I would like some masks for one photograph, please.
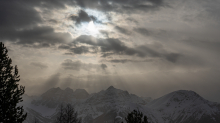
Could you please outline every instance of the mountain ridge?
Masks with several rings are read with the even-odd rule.
[[[41,120],[44,115],[48,123],[48,118],[52,122],[55,117],[57,113],[57,106],[62,103],[70,103],[74,105],[75,109],[83,120],[82,119],[83,123],[97,123],[106,122],[113,123],[116,117],[121,117],[123,118],[116,121],[119,122],[124,121],[124,117],[130,112],[135,109],[138,109],[148,116],[149,121],[152,123],[189,123],[191,122],[202,123],[207,120],[211,123],[220,123],[220,104],[208,101],[195,92],[187,90],[180,90],[169,93],[163,96],[152,101],[140,97],[123,90],[118,89],[110,85],[110,87],[97,93],[89,94],[86,90],[82,89],[78,89],[74,91],[71,88],[67,88],[63,90],[59,88],[53,88],[48,90],[35,100],[33,99],[27,108],[32,115],[34,111],[38,112],[37,117],[41,118]],[[47,109],[47,115],[45,115],[44,109]],[[43,110],[36,109],[37,107]],[[75,95],[81,95],[78,97]]]

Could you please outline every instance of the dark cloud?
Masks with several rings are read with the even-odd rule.
[[[51,9],[63,9],[67,3],[70,5],[71,1],[67,0],[61,1],[63,2],[56,0],[52,1],[42,0],[37,1],[33,0],[28,1],[22,0],[11,0],[7,1],[0,1],[0,40],[5,41],[12,41],[25,46],[30,46],[38,48],[45,47],[50,47],[50,45],[52,45],[56,43],[64,42],[72,38],[71,37],[68,33],[65,33],[55,32],[53,28],[48,26],[37,26],[45,22],[44,21],[39,14],[39,13],[35,7],[41,8],[42,10],[47,9],[51,10],[52,11]]]
[[[103,58],[108,57],[115,54],[113,53],[102,53],[102,56],[100,57],[105,57]]]
[[[74,48],[70,48],[69,50],[76,54],[89,53],[93,53],[88,50],[95,47],[99,47],[100,48],[100,52],[103,54],[102,57],[107,57],[115,54],[120,55],[137,56],[142,58],[147,57],[158,58],[165,59],[171,62],[175,63],[181,55],[178,53],[166,53],[163,48],[161,44],[158,46],[159,45],[154,46],[148,45],[143,45],[132,48],[126,46],[124,42],[120,41],[119,39],[109,38],[106,39],[98,38],[97,39],[91,36],[83,35],[75,39],[73,43],[74,43],[76,47]],[[77,47],[78,44],[84,44],[91,45],[90,47],[82,46]],[[161,48],[161,52],[160,50]]]
[[[45,0],[34,1],[34,0],[27,1],[19,0],[12,0],[10,1],[0,1],[0,31],[1,35],[0,36],[0,40],[7,41],[12,41],[25,46],[29,46],[38,48],[49,47],[57,43],[66,42],[72,39],[71,38],[70,34],[66,33],[55,32],[53,28],[48,26],[40,26],[38,25],[44,23],[44,21],[37,10],[36,7],[41,9],[43,11],[52,11],[56,9],[62,9],[66,8],[65,5],[75,5],[76,2],[80,6],[84,8],[89,8],[101,10],[110,10],[114,11],[124,7],[121,6],[130,6],[133,8],[141,3],[145,3],[150,2],[153,6],[162,4],[162,1],[158,2],[152,1],[138,1],[134,2],[129,0],[119,1],[114,0],[110,1],[96,0],[92,1],[84,0],[78,0],[75,2],[70,0],[66,0],[62,1],[54,0],[53,2]],[[69,18],[75,21],[77,25],[83,22],[88,22],[93,21],[98,23],[102,23],[95,17],[87,14],[84,10],[80,10],[77,16],[72,16]],[[105,46],[107,44],[100,44],[104,46],[101,46],[103,52],[109,51],[111,49],[116,46],[115,51],[121,51],[117,48],[123,48],[118,45],[114,45],[117,41],[114,39],[108,39],[109,45],[113,46],[110,48]],[[78,48],[73,48],[72,51],[78,54],[85,53],[89,51],[84,47]],[[120,32],[124,34],[130,34],[129,31],[121,27],[117,26],[116,29]],[[50,19],[49,22],[56,23],[58,22],[56,20]],[[105,32],[106,36],[109,35]],[[64,48],[63,46],[59,48]]]
[[[146,46],[139,46],[138,49],[142,49],[143,52],[144,50],[146,54],[143,54],[151,57],[165,58],[167,61],[174,63],[177,62],[178,59],[182,56],[184,55],[177,53],[173,53],[159,52],[153,49]]]
[[[110,38],[106,38],[108,39],[98,39],[98,41],[97,45],[101,47],[101,51],[103,52],[107,52],[111,51],[115,52],[119,54],[123,54],[123,52],[129,47],[124,46],[126,45],[118,39]]]
[[[130,17],[125,20],[128,20],[129,22],[133,22],[137,24],[138,24],[138,21],[135,19]]]
[[[163,6],[163,0],[133,0],[135,1],[129,0],[92,0],[94,1],[86,0],[76,0],[78,5],[83,8],[87,8],[91,9],[98,10],[106,12],[108,11],[125,12],[134,12],[139,10],[143,11],[152,10],[161,6]]]
[[[110,62],[117,63],[121,63],[132,62],[132,60],[128,59],[112,59],[114,60],[110,60]]]
[[[106,37],[109,37],[109,32],[105,30],[100,30],[98,31]]]
[[[51,1],[47,0],[1,0],[0,3],[0,25],[1,29],[16,29],[29,27],[40,23],[42,22],[42,18],[40,17],[39,12],[34,8],[37,7],[42,9],[50,9],[48,10],[55,9],[61,9],[66,8],[65,5],[74,5],[74,3],[76,3],[71,0],[61,0],[63,1],[55,0]]]
[[[87,23],[91,21],[98,22],[96,17],[92,16],[89,16],[85,11],[81,10],[80,10],[78,14],[78,16],[70,16],[69,18],[74,21],[76,21],[76,25],[78,25],[84,22],[88,22]]]
[[[94,1],[86,0],[76,0],[78,5],[83,8],[87,8],[99,10],[104,11],[109,11],[114,9],[112,8],[116,8],[114,6],[109,4],[108,1],[100,0],[92,0]]]
[[[111,59],[113,60],[109,60],[108,62],[117,63],[121,63],[134,62],[149,62],[153,60],[138,60],[124,59]]]
[[[60,44],[58,48],[61,49],[70,49],[72,47],[69,45],[65,44],[61,44],[61,46]]]
[[[163,0],[147,0],[150,2],[154,4],[160,5],[163,4]]]
[[[52,12],[53,10],[64,9],[66,8],[66,5],[78,5],[83,8],[87,8],[106,11],[117,11],[125,6],[129,6],[132,8],[137,8],[137,6],[143,3],[152,3],[151,7],[152,6],[160,6],[163,2],[158,0],[154,1],[150,0],[150,1],[145,0],[141,1],[135,1],[125,0],[121,1],[113,0],[108,1],[100,0],[96,0],[92,1],[88,0],[78,0],[74,1],[68,0],[61,1],[57,0],[52,1],[42,0],[35,1],[35,0],[26,1],[24,0],[12,0],[8,1],[0,1],[0,31],[1,35],[0,36],[0,40],[7,41],[12,41],[25,46],[30,46],[38,48],[45,47],[49,47],[54,44],[64,42],[70,39],[72,37],[67,33],[55,32],[52,27],[44,26],[38,26],[44,23],[44,19],[40,16],[39,11],[35,8],[37,8],[48,13]],[[100,23],[95,16],[88,15],[84,10],[80,10],[77,16],[72,16],[69,18],[75,21],[77,25],[83,22],[88,22],[92,21]],[[75,52],[79,54],[87,51],[85,48],[77,48],[75,49],[71,49]],[[121,27],[116,27],[116,29],[122,33],[129,34],[127,30]],[[48,22],[57,23],[57,20],[50,19]],[[103,45],[102,50],[108,50]],[[83,49],[83,52],[79,51]]]
[[[133,30],[140,34],[146,36],[148,36],[152,33],[150,31],[144,28],[134,28]]]
[[[132,33],[130,31],[124,28],[117,26],[115,26],[115,29],[121,33],[122,33],[126,35],[130,35]]]
[[[178,58],[181,57],[181,55],[176,53],[172,53],[168,54],[165,54],[165,58],[169,61],[174,63],[178,61],[176,60],[180,59]]]
[[[89,52],[89,48],[85,46],[82,46],[78,47],[72,48],[69,50],[75,53],[75,54],[79,54],[88,53]]]
[[[107,65],[105,64],[101,64],[101,67],[104,71],[107,67]]]
[[[82,35],[78,37],[72,42],[75,44],[82,43],[92,45],[98,45],[98,42],[95,37],[87,35]]]
[[[38,23],[42,22],[42,21],[41,17],[40,17],[38,12],[32,7],[34,7],[32,4],[26,3],[22,0],[13,0],[5,1],[1,0],[0,3],[0,28],[1,26],[0,30],[7,30],[23,28],[38,24]]]
[[[74,61],[70,59],[67,59],[61,64],[63,68],[67,70],[71,70],[80,71],[81,69],[84,70],[89,71],[94,70],[99,71],[100,69],[104,70],[108,67],[107,66],[106,64],[102,64],[98,65],[100,64],[85,63],[81,62],[82,61],[76,60]]]
[[[110,38],[104,39],[97,39],[91,36],[83,35],[75,39],[74,43],[76,44],[81,43],[88,44],[94,46],[99,47],[101,48],[101,52],[107,52],[112,51],[120,54],[121,51],[121,53],[127,49],[127,48],[124,43],[117,39]],[[82,46],[77,48],[75,49],[77,50],[71,50],[75,53],[77,54],[84,53],[81,51],[88,52],[88,48],[84,47],[86,46]]]
[[[31,62],[30,65],[41,68],[42,69],[48,68],[48,66],[40,62]]]
[[[64,53],[64,55],[75,55],[72,53]]]
[[[0,31],[2,35],[0,37],[1,40],[6,40],[15,42],[18,44],[29,45],[37,47],[48,47],[53,44],[58,43],[64,42],[71,41],[72,38],[70,34],[69,33],[65,33],[55,32],[53,28],[46,26],[47,27],[43,26],[45,27],[32,27],[34,28],[20,30]]]
[[[132,29],[134,30],[133,31],[143,36],[147,37],[151,36],[149,37],[155,37],[153,38],[159,37],[157,38],[162,37],[168,36],[167,32],[168,33],[166,30],[158,29],[152,29],[140,28],[136,27]]]

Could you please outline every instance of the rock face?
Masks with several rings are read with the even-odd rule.
[[[25,96],[23,105],[25,105],[26,111],[30,114],[27,119],[25,123],[31,123],[34,117],[39,119],[41,123],[42,122],[48,123],[53,121],[57,112],[56,107],[61,103],[70,103],[74,105],[76,110],[84,123],[99,123],[103,122],[114,123],[121,123],[124,119],[128,113],[135,109],[138,109],[146,115],[151,123],[220,123],[220,104],[211,102],[203,98],[196,93],[192,91],[181,90],[170,93],[152,101],[151,102],[152,98],[142,98],[135,95],[119,89],[117,89],[111,86],[107,89],[90,95],[83,89],[78,89],[74,91],[68,87],[64,90],[57,88],[53,88],[42,94],[41,97],[31,97]]]

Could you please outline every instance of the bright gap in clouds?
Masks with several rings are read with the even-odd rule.
[[[100,27],[100,26],[93,23],[95,22],[91,21],[88,23],[82,23],[79,27],[75,28],[74,32],[75,31],[76,31],[78,35],[90,35],[96,37],[101,33],[99,33]],[[75,33],[71,31],[72,35],[73,34]]]
[[[98,34],[99,31],[98,30],[95,26],[96,25],[92,22],[94,21],[90,21],[87,27],[87,30],[91,33],[89,34],[94,35]]]
[[[82,21],[79,23],[78,24],[74,23],[73,22],[72,20],[68,19],[69,17],[74,16],[79,16],[79,13],[81,9],[77,8],[71,9],[73,8],[69,7],[69,10],[65,16],[68,18],[63,21],[64,25],[70,25],[67,29],[63,29],[66,30],[71,34],[73,38],[76,38],[80,36],[81,35],[90,35],[94,37],[104,37],[100,31],[101,30],[109,30],[109,26],[107,25],[110,21],[108,17],[102,12],[100,12],[95,10],[87,9],[82,11],[85,11],[90,19],[89,23],[88,21]],[[97,20],[94,20],[90,17],[93,17]]]

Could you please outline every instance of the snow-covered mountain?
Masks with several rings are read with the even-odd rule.
[[[113,122],[116,116],[126,116],[127,113],[134,109],[139,107],[140,108],[146,104],[148,103],[144,101],[144,100],[137,96],[133,94],[129,94],[127,91],[123,91],[119,89],[117,89],[112,86],[111,85],[108,89],[101,91],[98,93],[94,94],[84,102],[75,106],[77,109],[81,117],[90,117],[90,120],[93,119],[93,122],[97,123],[101,123],[102,121],[106,121]],[[84,120],[84,122],[91,122],[89,121],[88,121]]]
[[[157,99],[153,101],[146,105],[146,107],[150,108],[155,117],[158,121],[160,123],[220,123],[220,108],[218,103],[214,103],[204,99],[196,93],[192,91],[179,90],[168,94]]]
[[[36,100],[32,101],[33,104],[38,105],[45,105],[50,108],[56,108],[57,106],[58,105],[64,102],[65,103],[67,103],[80,102],[88,97],[89,97],[89,95],[87,91],[83,89],[78,89],[74,91],[72,89],[68,88],[64,89],[66,90],[61,90],[58,86],[58,88],[52,88],[46,92],[41,95],[41,99],[40,100]]]
[[[137,109],[144,113],[149,119],[150,123],[220,123],[220,103],[214,103],[204,99],[193,91],[188,91],[182,90],[173,92],[152,101],[151,102],[152,98],[143,98],[119,89],[117,89],[111,86],[107,89],[90,95],[83,89],[78,89],[74,91],[68,87],[64,90],[57,88],[53,88],[44,93],[39,97],[30,97],[26,95],[23,96],[24,101],[19,105],[24,105],[25,109],[28,113],[28,117],[25,123],[30,123],[37,119],[41,122],[49,123],[50,122],[52,123],[56,116],[57,112],[57,107],[62,103],[69,103],[73,104],[80,117],[84,123],[101,123],[106,122],[110,123],[119,122],[123,121],[127,114],[133,110]]]

